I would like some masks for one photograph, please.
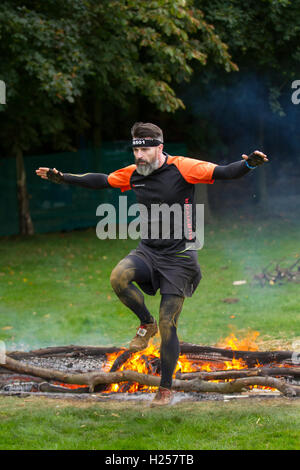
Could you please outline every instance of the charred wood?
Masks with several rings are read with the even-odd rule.
[[[258,363],[263,364],[277,363],[278,364],[292,364],[292,359],[293,351],[235,351],[230,349],[226,349],[207,346],[202,346],[191,343],[180,342],[180,354],[186,354],[189,358],[193,358],[207,362],[212,361],[221,363],[233,359],[242,359],[247,366],[251,367]],[[109,353],[115,352],[124,351],[117,360],[121,361],[130,356],[130,352],[124,348],[110,347],[95,347],[79,346],[69,345],[71,346],[51,347],[27,352],[17,351],[7,353],[7,356],[17,360],[28,359],[26,358],[37,357],[61,356],[68,357],[83,357],[89,355],[100,356],[104,356]]]
[[[110,372],[114,372],[116,371],[128,360],[132,353],[132,351],[126,350],[121,354],[121,355],[117,357],[112,366],[110,370]]]
[[[223,362],[234,359],[242,359],[246,365],[250,367],[258,363],[261,364],[268,364],[275,363],[280,364],[282,363],[287,364],[292,363],[292,359],[293,351],[242,351],[197,345],[189,343],[182,343],[180,345],[180,350],[181,354],[185,354],[190,358],[194,357],[198,360],[202,360],[208,362],[212,361],[219,362]]]

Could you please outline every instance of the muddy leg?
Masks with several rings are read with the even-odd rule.
[[[178,360],[180,349],[177,333],[177,324],[178,318],[183,306],[184,298],[176,295],[164,294],[162,297],[160,307],[159,327],[161,338],[161,347],[160,351],[161,365],[161,381],[160,386],[167,388],[171,388],[172,384],[172,377]]]
[[[110,278],[111,284],[116,294],[123,303],[136,314],[142,324],[152,323],[154,320],[147,308],[144,302],[144,296],[140,290],[133,284],[133,281],[146,282],[150,277],[150,273],[146,264],[142,261],[132,256],[128,256],[119,262],[117,266],[113,270]]]

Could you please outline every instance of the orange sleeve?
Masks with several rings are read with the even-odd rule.
[[[201,183],[210,184],[214,183],[214,180],[212,179],[214,168],[218,165],[213,163],[181,156],[173,156],[175,157],[168,156],[168,163],[175,164],[185,180],[190,183],[193,184]]]
[[[136,168],[136,164],[133,164],[118,170],[109,174],[108,177],[108,182],[112,187],[121,189],[122,192],[126,191],[131,189],[130,183],[130,179],[132,174]]]

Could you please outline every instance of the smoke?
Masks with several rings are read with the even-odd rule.
[[[264,150],[269,153],[273,160],[280,164],[284,161],[299,162],[299,150],[300,138],[299,131],[300,105],[292,104],[292,82],[287,84],[281,92],[269,84],[270,78],[266,76],[262,77],[252,74],[241,73],[236,75],[225,76],[221,75],[217,80],[213,80],[205,85],[196,80],[187,88],[183,95],[183,99],[187,106],[187,112],[199,120],[207,121],[212,135],[216,132],[217,137],[224,145],[228,152],[223,151],[221,155],[215,155],[219,162],[230,161],[243,152],[249,152],[261,144]],[[214,149],[214,141],[210,142]]]
[[[212,204],[219,205],[220,193],[215,197],[217,184],[223,191],[222,201],[234,207],[236,200],[242,197],[243,203],[246,201],[249,207],[256,210],[256,203],[264,202],[264,210],[270,215],[299,219],[300,211],[299,197],[300,191],[300,135],[299,131],[300,113],[300,105],[292,103],[292,80],[280,89],[271,84],[276,78],[242,72],[238,74],[220,75],[204,84],[197,79],[185,89],[181,96],[186,105],[191,125],[189,131],[190,141],[201,158],[220,164],[226,164],[240,159],[243,153],[248,154],[257,149],[267,154],[270,162],[251,173],[244,179],[223,183],[218,182],[210,192]]]

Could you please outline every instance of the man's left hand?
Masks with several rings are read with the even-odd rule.
[[[257,150],[256,150],[253,152],[248,156],[244,154],[243,153],[242,158],[247,161],[249,165],[255,167],[263,164],[264,163],[269,161],[266,155],[263,153]]]

